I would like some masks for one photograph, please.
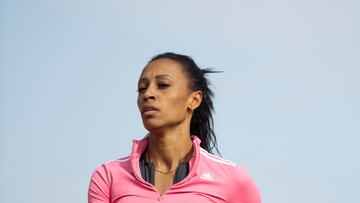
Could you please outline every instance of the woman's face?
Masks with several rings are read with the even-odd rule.
[[[192,92],[189,88],[189,81],[180,63],[171,59],[162,58],[149,63],[143,70],[138,83],[138,97],[137,102],[139,110],[140,110],[144,126],[149,131],[155,130],[161,128],[175,126],[185,121],[188,117],[187,109],[192,103]]]

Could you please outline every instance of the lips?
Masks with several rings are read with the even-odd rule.
[[[141,112],[143,113],[151,111],[158,111],[159,109],[152,105],[144,105],[142,108]]]

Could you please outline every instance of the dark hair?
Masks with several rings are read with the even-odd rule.
[[[195,62],[191,57],[185,55],[177,54],[171,52],[167,52],[154,56],[149,62],[149,63],[156,60],[165,58],[174,60],[182,64],[184,70],[188,76],[190,83],[190,89],[195,90],[193,91],[200,90],[202,93],[202,101],[199,107],[194,110],[193,115],[191,121],[190,129],[190,133],[199,137],[201,141],[200,146],[208,152],[213,154],[213,148],[215,148],[218,154],[221,156],[221,154],[218,148],[217,141],[214,130],[214,126],[212,114],[214,110],[212,99],[214,95],[213,91],[209,87],[209,81],[204,75],[210,73],[217,73],[222,71],[215,71],[209,68],[203,69],[199,68]]]

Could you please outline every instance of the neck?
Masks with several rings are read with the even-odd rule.
[[[156,169],[165,171],[174,170],[180,163],[189,161],[191,158],[193,150],[193,144],[189,132],[183,132],[180,130],[171,130],[173,131],[152,133],[149,136],[149,143],[147,155],[150,160],[155,164]]]

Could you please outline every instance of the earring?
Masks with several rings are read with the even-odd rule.
[[[193,110],[190,106],[187,108],[187,110],[189,114],[192,114]]]

